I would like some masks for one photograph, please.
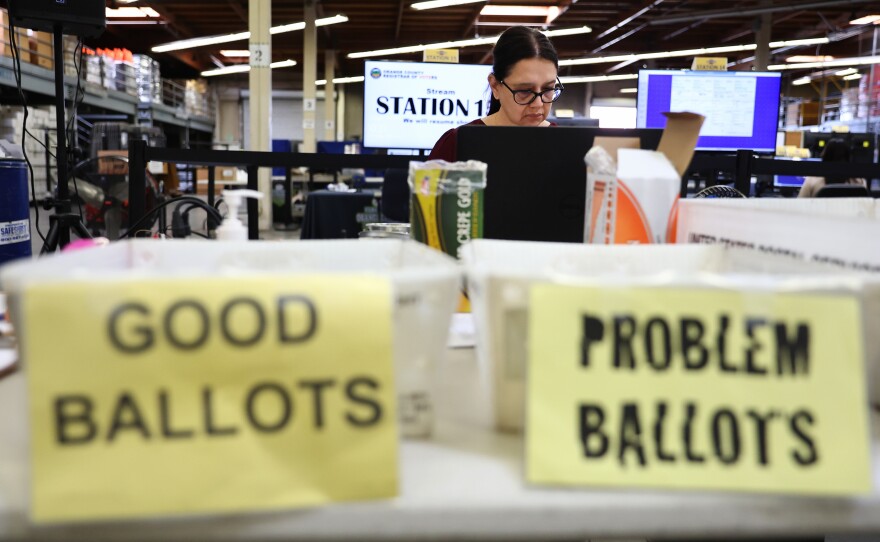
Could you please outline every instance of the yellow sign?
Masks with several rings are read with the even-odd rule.
[[[860,316],[857,300],[847,297],[650,288],[596,288],[543,285],[533,288],[530,314],[527,419],[527,479],[539,484],[677,488],[841,495],[868,492],[871,488],[869,441]]]
[[[458,49],[428,49],[423,52],[423,62],[459,63]]]
[[[25,295],[25,354],[28,370],[32,442],[32,519],[42,522],[271,509],[392,496],[397,492],[397,426],[391,350],[391,292],[386,279],[349,276],[283,276],[72,283],[34,287]]]
[[[692,63],[691,70],[710,71],[727,71],[727,57],[695,57]]]

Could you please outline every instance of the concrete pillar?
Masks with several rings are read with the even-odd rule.
[[[771,40],[772,20],[772,13],[766,13],[759,16],[756,20],[756,40],[757,48],[755,52],[755,56],[754,67],[756,71],[766,71],[769,64],[770,56],[770,51],[769,44]],[[766,0],[761,5],[772,5]]]
[[[249,45],[250,57],[249,92],[249,151],[271,151],[271,103],[272,99],[271,62],[271,38],[270,34],[271,18],[271,0],[249,0],[248,5],[250,40]],[[261,231],[271,228],[271,168],[260,168],[259,173],[259,190],[264,194],[260,204],[260,217],[259,224]]]
[[[317,95],[315,83],[317,76],[317,33],[315,23],[316,17],[315,0],[304,0],[304,14],[305,28],[303,33],[304,43],[303,74],[303,152],[316,153],[316,109]]]
[[[335,87],[333,80],[335,77],[335,66],[336,60],[335,51],[329,49],[325,51],[325,77],[327,82],[325,85],[324,106],[325,112],[324,116],[325,122],[323,139],[331,141],[336,140],[336,128]]]

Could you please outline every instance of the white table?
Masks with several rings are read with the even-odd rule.
[[[873,413],[874,456],[874,494],[861,498],[802,498],[758,495],[681,492],[547,489],[527,487],[522,480],[522,437],[495,433],[487,428],[487,406],[479,393],[472,349],[451,350],[440,380],[437,407],[439,418],[433,440],[407,441],[402,444],[400,497],[392,500],[272,513],[46,527],[31,526],[26,517],[27,445],[24,379],[20,372],[0,381],[0,538],[87,540],[160,539],[164,540],[343,539],[580,539],[624,536],[633,537],[760,536],[880,533],[880,455],[876,445],[880,437],[880,413]]]

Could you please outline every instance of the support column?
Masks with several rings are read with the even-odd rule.
[[[304,14],[305,28],[303,33],[304,39],[303,80],[303,152],[316,153],[316,90],[315,81],[317,77],[317,33],[315,23],[316,17],[315,0],[304,0]]]
[[[766,13],[759,16],[756,20],[756,41],[757,47],[755,53],[755,57],[754,66],[756,71],[766,71],[769,64],[770,56],[770,51],[769,44],[771,39],[772,21],[772,13]],[[761,5],[772,5],[765,0]]]
[[[251,69],[249,73],[249,111],[250,123],[249,151],[271,151],[271,103],[272,97],[271,64],[271,38],[270,34],[271,18],[271,0],[249,0],[248,5],[250,40],[249,41],[250,63]],[[271,228],[271,168],[260,168],[258,176],[258,188],[264,197],[259,203],[259,226],[262,231]],[[249,211],[253,205],[248,205]]]
[[[336,141],[336,121],[335,86],[333,82],[335,75],[336,51],[329,49],[325,51],[325,74],[326,82],[325,87],[324,108],[325,112],[324,116],[325,122],[323,139],[330,141]]]

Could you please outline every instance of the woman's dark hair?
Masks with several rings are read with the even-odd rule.
[[[823,151],[821,156],[823,162],[850,162],[850,147],[846,140],[838,137],[828,140]],[[826,176],[825,179],[826,184],[837,184],[846,182],[849,177],[841,176]]]
[[[514,65],[521,60],[533,58],[541,58],[552,62],[558,70],[558,55],[550,40],[540,31],[524,26],[515,26],[509,28],[501,34],[493,49],[493,73],[497,81],[503,81],[509,74]],[[500,108],[500,101],[490,94],[490,102],[488,114],[496,113]]]

